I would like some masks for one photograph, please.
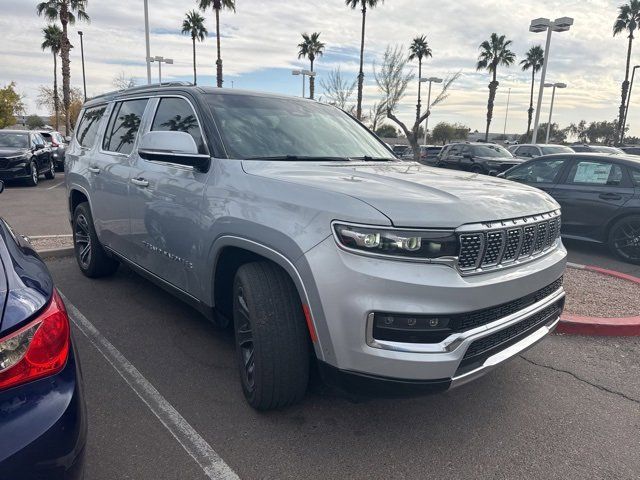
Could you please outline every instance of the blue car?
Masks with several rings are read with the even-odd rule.
[[[61,479],[78,479],[83,477],[83,460],[87,426],[82,384],[78,361],[72,341],[70,323],[62,300],[54,287],[52,279],[45,265],[32,248],[22,237],[14,234],[9,226],[0,217],[0,480]],[[0,193],[4,187],[0,180]]]

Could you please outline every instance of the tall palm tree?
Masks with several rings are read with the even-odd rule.
[[[223,73],[221,53],[220,30],[220,11],[223,9],[227,9],[236,12],[235,0],[197,0],[198,6],[203,12],[212,7],[215,13],[216,25],[217,55],[216,66],[217,83],[217,87],[221,88],[223,85]]]
[[[346,5],[354,9],[358,8],[358,6],[361,6],[362,18],[361,43],[360,54],[360,64],[358,78],[358,91],[357,98],[356,117],[360,120],[362,117],[362,107],[363,85],[364,75],[363,68],[364,56],[365,34],[366,15],[367,7],[374,8],[380,3],[384,3],[384,0],[345,0]]]
[[[496,93],[499,83],[497,80],[497,70],[498,66],[503,66],[507,67],[511,65],[515,62],[516,56],[509,48],[512,44],[512,40],[506,40],[505,35],[499,35],[493,32],[488,40],[483,41],[479,46],[480,52],[476,66],[477,71],[482,70],[486,70],[492,74],[492,80],[489,84],[489,97],[488,102],[485,141],[488,141],[489,131],[493,113],[494,102]]]
[[[182,24],[182,34],[187,34],[191,36],[193,49],[193,63],[194,85],[198,84],[197,83],[196,56],[196,39],[202,43],[209,33],[204,25],[205,18],[195,10],[188,11]]]
[[[613,37],[623,32],[628,32],[628,42],[626,63],[625,76],[621,89],[621,103],[619,109],[619,113],[617,130],[617,134],[621,139],[623,135],[622,128],[622,124],[624,120],[625,106],[627,99],[627,95],[629,87],[629,74],[631,57],[632,45],[634,37],[634,32],[640,23],[640,0],[630,0],[628,4],[622,5],[619,8],[617,17],[613,27]]]
[[[418,83],[418,95],[416,119],[419,120],[421,111],[421,92],[422,64],[423,59],[432,58],[432,51],[428,44],[425,35],[414,38],[409,48],[409,55],[408,59],[411,60],[418,59],[419,64]],[[427,112],[431,106],[427,104]]]
[[[302,33],[303,41],[297,45],[299,49],[298,58],[308,58],[310,62],[310,70],[314,72],[314,62],[316,58],[322,56],[326,45],[319,40],[320,32],[315,32],[310,35],[306,33]],[[315,80],[314,76],[310,76],[310,99],[314,99],[314,94]]]
[[[42,30],[44,40],[41,45],[42,50],[50,50],[53,56],[54,72],[53,94],[54,98],[55,129],[59,131],[59,103],[57,77],[57,57],[60,53],[62,40],[62,31],[58,25],[54,24],[50,24]]]
[[[542,68],[544,60],[544,49],[538,45],[530,48],[525,55],[525,59],[520,62],[523,71],[531,69],[532,73],[532,79],[530,97],[530,104],[528,112],[527,137],[530,133],[532,117],[534,110],[533,105],[535,78],[537,72]]]
[[[54,21],[59,19],[62,26],[62,38],[60,52],[62,63],[63,99],[63,110],[65,113],[65,129],[66,135],[70,135],[71,125],[70,115],[67,114],[71,102],[70,95],[70,50],[72,47],[68,37],[68,24],[74,25],[77,20],[83,20],[88,22],[90,19],[86,11],[88,0],[47,0],[39,3],[36,7],[36,11],[39,16],[43,15],[49,20]]]

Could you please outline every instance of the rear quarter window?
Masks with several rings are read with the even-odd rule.
[[[86,109],[83,114],[81,120],[77,129],[77,133],[76,137],[80,145],[84,148],[91,148],[95,143],[98,133],[100,122],[104,115],[106,108],[105,104],[101,106],[91,107]]]

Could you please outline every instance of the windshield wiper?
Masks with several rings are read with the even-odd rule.
[[[351,160],[369,161],[372,162],[378,161],[382,162],[391,161],[397,161],[397,159],[388,157],[379,157],[364,156],[360,157],[350,157]]]
[[[310,156],[288,155],[283,155],[279,156],[258,156],[246,157],[245,160],[254,160],[277,161],[348,161],[351,159],[347,157],[327,156]]]

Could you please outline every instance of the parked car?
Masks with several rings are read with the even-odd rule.
[[[44,174],[45,178],[50,179],[55,178],[55,167],[51,155],[51,150],[42,136],[36,132],[17,130],[0,130],[0,180],[25,180],[29,186],[37,186],[40,174]]]
[[[640,146],[621,146],[623,147],[619,147],[625,154],[636,155],[640,155]]]
[[[407,153],[407,151],[411,151],[411,148],[407,145],[395,145],[391,147],[393,152],[398,158],[402,158],[405,153]]]
[[[509,152],[515,157],[523,159],[535,158],[544,155],[560,153],[574,153],[574,150],[568,146],[552,144],[522,144],[520,145],[513,145],[508,148]]]
[[[585,144],[574,144],[570,146],[574,152],[579,153],[593,153],[616,154],[624,154],[624,151],[619,148],[615,147],[605,146],[601,145]]]
[[[48,143],[52,150],[52,158],[56,168],[60,171],[64,171],[64,163],[67,140],[60,132],[54,131],[38,131]]]
[[[537,187],[552,195],[562,207],[562,236],[569,238],[607,244],[612,252],[625,261],[640,264],[640,161],[635,157],[627,155],[587,154],[561,154],[540,157],[522,164],[504,173],[504,178]]]
[[[21,236],[15,234],[4,220],[0,217],[0,480],[82,479],[87,426],[81,374],[71,335],[69,320],[62,300],[56,290],[45,265],[32,248]],[[4,186],[0,180],[0,193]]]
[[[436,165],[439,167],[467,171],[484,174],[496,174],[505,171],[514,166],[522,162],[522,160],[515,158],[502,146],[495,144],[480,142],[466,142],[462,143],[454,143],[446,145],[442,150],[438,157]]]
[[[84,104],[75,136],[67,152],[66,179],[77,263],[82,273],[91,278],[112,274],[121,262],[185,300],[219,325],[233,324],[242,390],[249,404],[257,409],[279,408],[297,402],[305,395],[312,366],[326,382],[357,393],[398,395],[418,391],[442,391],[474,379],[539,341],[555,327],[564,303],[562,280],[567,254],[559,238],[559,206],[550,196],[534,188],[499,179],[406,164],[395,158],[375,135],[338,108],[305,99],[178,84],[140,87],[97,97]]]

